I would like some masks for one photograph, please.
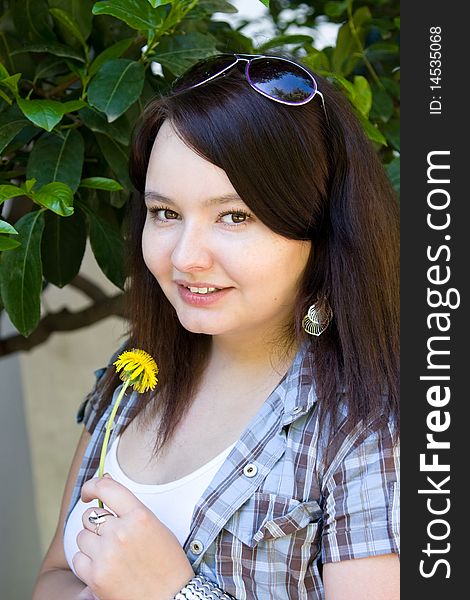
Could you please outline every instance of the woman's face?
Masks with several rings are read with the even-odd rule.
[[[223,335],[264,336],[292,318],[297,288],[310,252],[311,243],[287,239],[273,232],[256,217],[238,196],[224,171],[202,158],[182,142],[167,120],[160,129],[152,150],[147,173],[145,198],[147,213],[142,239],[143,257],[148,268],[175,309],[182,325],[191,332],[215,335]]]

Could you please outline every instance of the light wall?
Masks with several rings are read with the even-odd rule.
[[[76,445],[83,426],[76,424],[75,417],[80,404],[95,381],[94,371],[107,364],[109,358],[117,348],[124,330],[124,321],[116,317],[110,317],[92,326],[74,331],[52,335],[47,342],[22,355],[20,361],[21,365],[25,410],[31,450],[31,457],[41,548],[45,551],[55,530],[63,488]],[[91,302],[86,297],[72,288],[59,289],[51,285],[45,294],[44,302],[50,311],[56,311],[66,306],[71,310],[83,308]],[[88,248],[81,271],[95,281],[110,294],[117,294],[117,288],[106,279],[99,269]]]

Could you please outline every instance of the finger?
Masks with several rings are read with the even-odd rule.
[[[98,536],[91,532],[83,528],[77,535],[76,540],[80,552],[84,554],[92,560],[95,558],[99,557],[101,542]]]
[[[73,556],[72,561],[73,567],[77,576],[84,582],[86,583],[90,581],[90,577],[92,570],[92,559],[82,552],[78,552]]]
[[[108,527],[107,521],[111,519],[117,519],[116,515],[105,509],[93,508],[84,511],[82,515],[82,523],[84,528],[91,532],[98,535],[102,535],[103,531]]]
[[[120,516],[142,505],[140,501],[128,488],[108,477],[94,477],[86,482],[82,487],[81,494],[81,498],[83,502],[89,502],[95,499],[99,499],[117,515]]]

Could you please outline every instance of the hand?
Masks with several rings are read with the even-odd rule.
[[[77,536],[77,543],[80,551],[73,556],[73,565],[77,574],[101,600],[139,600],[143,599],[170,600],[194,575],[191,565],[176,537],[131,491],[108,476],[89,480],[82,486],[81,497],[85,503],[98,498],[115,514],[106,516],[105,521],[97,527],[88,520],[94,509],[99,515],[110,513],[106,509],[90,508],[83,513],[82,519],[84,528]]]
[[[87,586],[79,593],[75,600],[99,600],[93,593],[89,587]]]

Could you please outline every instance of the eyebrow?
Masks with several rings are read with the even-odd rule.
[[[219,204],[223,204],[232,202],[237,201],[242,201],[242,197],[235,193],[208,198],[203,201],[203,206],[211,206]],[[154,191],[146,191],[144,194],[145,201],[165,202],[170,203],[174,205],[177,204],[175,201],[169,198],[164,195]]]

